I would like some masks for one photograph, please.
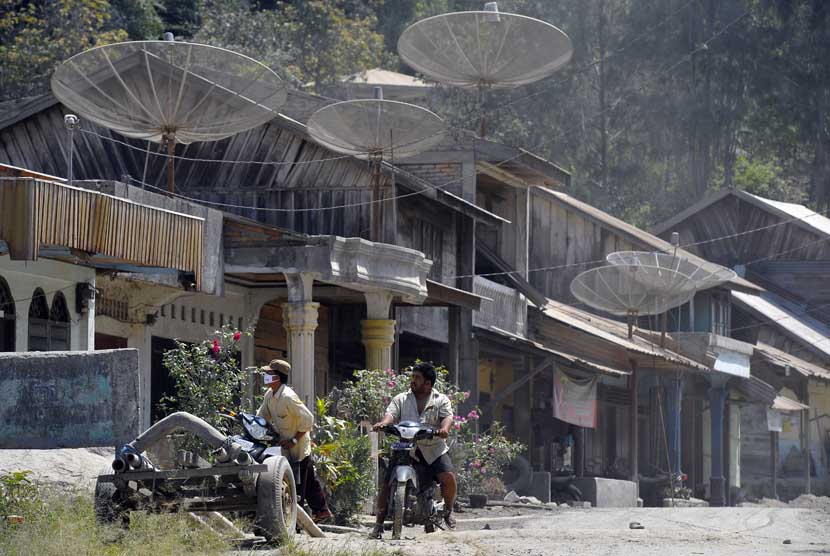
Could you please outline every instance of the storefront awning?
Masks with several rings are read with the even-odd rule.
[[[772,404],[772,408],[781,411],[800,411],[809,409],[809,406],[783,396],[776,396]]]

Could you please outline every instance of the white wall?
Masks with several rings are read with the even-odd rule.
[[[95,269],[46,259],[35,261],[13,261],[7,256],[0,256],[0,274],[8,284],[15,302],[16,321],[15,326],[16,331],[15,351],[28,351],[28,317],[29,307],[33,293],[39,286],[44,292],[50,308],[58,290],[64,295],[71,319],[70,334],[70,348],[74,351],[93,350],[95,329],[94,302],[90,304],[90,311],[86,314],[80,314],[75,311],[76,283],[85,282],[95,286]]]

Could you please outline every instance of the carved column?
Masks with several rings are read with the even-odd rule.
[[[311,302],[311,295],[314,273],[294,273],[286,275],[288,286],[288,301],[282,305],[283,315],[283,322],[288,338],[289,361],[292,368],[290,384],[307,407],[313,408],[315,391],[314,379],[315,375],[315,347],[314,340],[317,324],[319,303]]]
[[[367,306],[367,319],[361,321],[362,341],[365,348],[367,369],[386,369],[392,366],[392,348],[395,338],[395,319],[389,319],[389,310],[393,296],[385,292],[372,292],[364,294]]]

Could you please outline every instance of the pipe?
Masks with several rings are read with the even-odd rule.
[[[139,454],[168,435],[179,430],[183,430],[199,437],[214,449],[225,447],[227,443],[227,437],[209,424],[203,420],[186,412],[176,412],[160,420],[141,434],[132,442],[128,444],[132,452]],[[239,446],[233,443],[237,450]]]
[[[135,469],[139,469],[143,467],[143,459],[140,455],[133,453],[127,453],[124,457],[125,462],[130,468]]]
[[[235,459],[235,462],[239,465],[250,465],[253,461],[249,453],[242,450]]]
[[[112,467],[115,472],[118,473],[125,471],[129,467],[125,459],[121,457],[116,457],[112,463]]]

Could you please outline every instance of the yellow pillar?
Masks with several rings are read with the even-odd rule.
[[[387,369],[391,367],[392,361],[392,347],[394,343],[395,335],[395,320],[383,319],[361,320],[362,340],[365,347],[366,355],[366,365],[367,369]]]

